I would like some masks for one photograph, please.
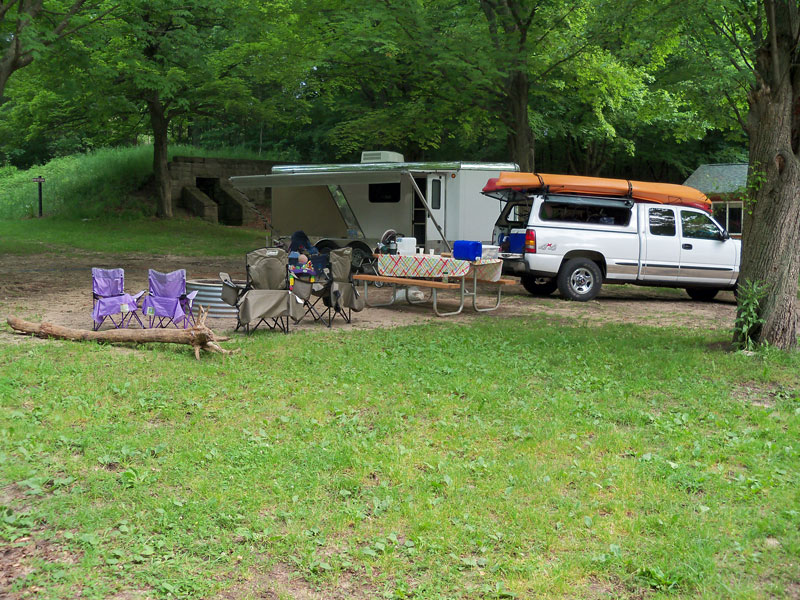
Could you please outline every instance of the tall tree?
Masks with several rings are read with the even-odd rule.
[[[800,122],[800,13],[797,0],[730,0],[712,5],[703,4],[702,10],[709,27],[703,38],[703,54],[712,59],[725,58],[737,71],[741,97],[747,100],[746,114],[738,109],[734,90],[728,92],[732,108],[749,138],[748,198],[742,236],[743,246],[740,282],[762,282],[769,292],[759,305],[759,315],[763,322],[756,332],[755,339],[783,349],[796,347],[800,325],[798,321],[798,279],[800,275]]]
[[[159,193],[159,217],[173,217],[172,192],[168,168],[168,149],[171,123],[178,118],[213,116],[223,119],[226,112],[252,110],[258,103],[249,84],[248,62],[242,51],[245,46],[252,52],[258,51],[239,29],[246,23],[252,31],[252,23],[259,22],[264,30],[277,19],[285,5],[278,2],[271,3],[271,22],[260,3],[244,0],[235,0],[224,5],[215,0],[129,0],[117,12],[115,21],[95,40],[92,54],[96,61],[95,80],[109,81],[109,86],[98,87],[98,93],[122,95],[145,111],[150,124],[154,148],[153,169]]]
[[[753,193],[743,231],[744,248],[740,281],[761,280],[767,284],[769,293],[760,306],[760,315],[764,322],[758,335],[759,340],[784,349],[796,347],[798,335],[798,279],[800,275],[800,141],[800,53],[797,48],[800,37],[800,17],[796,0],[764,0],[752,30],[756,44],[753,63],[755,80],[748,96],[749,111],[746,124],[750,142],[750,163],[749,180]]]

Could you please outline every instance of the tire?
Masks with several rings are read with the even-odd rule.
[[[322,240],[315,245],[317,249],[320,254],[328,254],[332,250],[337,249],[340,247],[333,242],[326,240]]]
[[[364,267],[370,264],[372,260],[372,252],[366,250],[362,247],[358,246],[350,246],[352,249],[351,262],[355,272],[365,272]]]
[[[376,263],[373,262],[363,264],[361,272],[366,274],[373,275],[379,275]],[[374,287],[378,288],[382,288],[385,284],[379,281],[371,282]]]
[[[697,301],[701,301],[708,302],[713,300],[719,291],[719,289],[713,288],[686,288],[686,292],[693,300]]]
[[[558,286],[556,278],[546,278],[538,277],[528,274],[523,274],[521,277],[521,284],[527,292],[534,296],[542,297],[551,295],[556,290]]]
[[[602,273],[600,267],[592,260],[585,258],[575,258],[566,262],[560,270],[557,279],[557,286],[561,295],[568,299],[578,301],[587,301],[593,299],[599,294],[602,284]]]

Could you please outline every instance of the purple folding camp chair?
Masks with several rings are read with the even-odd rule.
[[[149,292],[142,304],[142,311],[149,319],[149,327],[168,327],[171,322],[177,329],[181,324],[184,329],[195,323],[192,311],[192,304],[197,291],[185,294],[186,274],[184,269],[177,270],[169,273],[163,273],[150,269],[148,274]]]
[[[124,292],[124,270],[120,268],[108,269],[92,268],[93,310],[92,314],[93,322],[93,330],[97,331],[107,318],[115,328],[127,327],[134,317],[141,327],[142,323],[137,313],[139,298],[143,295],[144,291],[131,295]]]

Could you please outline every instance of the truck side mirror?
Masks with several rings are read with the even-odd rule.
[[[731,237],[728,231],[724,229],[722,229],[720,233],[720,240],[723,241],[727,241]]]

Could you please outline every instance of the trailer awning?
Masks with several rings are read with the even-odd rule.
[[[235,176],[230,178],[231,183],[239,189],[253,189],[281,187],[297,187],[321,185],[325,186],[338,185],[385,183],[400,183],[404,172],[399,171],[391,172],[369,172],[348,171],[344,172],[306,173],[277,174],[248,176]]]
[[[425,208],[427,214],[448,250],[452,251],[452,247],[445,237],[442,227],[437,221],[427,202],[423,193],[414,180],[415,171],[407,170],[394,170],[392,171],[331,171],[319,173],[293,173],[250,176],[237,176],[229,178],[230,182],[239,190],[284,187],[325,186],[331,189],[338,186],[356,184],[401,183],[403,176],[407,177],[417,197]],[[343,213],[344,222],[355,221],[355,216],[343,196],[345,207],[336,202],[341,211],[349,212],[350,216]]]

